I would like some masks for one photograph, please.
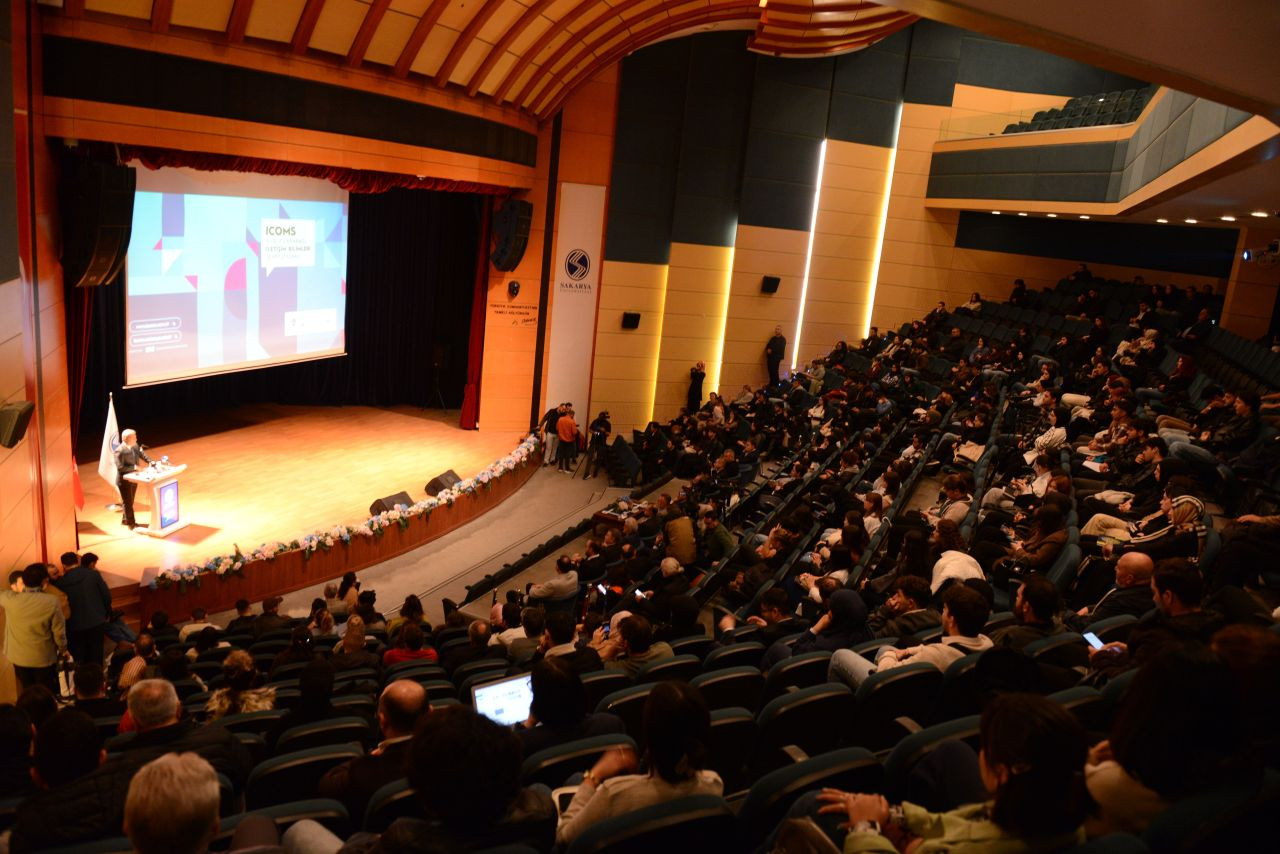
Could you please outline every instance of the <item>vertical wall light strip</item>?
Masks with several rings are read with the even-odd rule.
[[[869,274],[866,306],[862,325],[861,336],[865,338],[869,333],[877,288],[893,182],[902,116],[903,103],[899,100],[894,122],[892,140],[887,168],[874,252]]]
[[[648,398],[648,408],[644,426],[653,420],[657,386],[658,381],[666,297],[669,269],[669,265],[663,264],[662,269],[661,295],[657,311],[657,327],[654,342],[652,361],[652,373]]]
[[[800,346],[811,261],[817,223],[827,145],[827,141],[824,137],[820,146],[815,188],[808,242],[806,251],[801,294],[794,338],[792,345],[790,367],[793,371],[796,368]]]
[[[717,345],[713,351],[717,354],[716,360],[711,367],[708,390],[719,393],[724,357],[724,350],[727,326],[727,318],[730,303],[735,247],[729,246],[724,276],[723,296],[720,308],[720,325]],[[737,226],[735,222],[733,231],[736,237]]]

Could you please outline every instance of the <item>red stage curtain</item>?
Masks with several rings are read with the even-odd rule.
[[[462,429],[476,429],[478,425],[479,405],[479,391],[482,368],[487,299],[492,203],[487,199],[481,201],[482,207],[474,287],[474,294],[471,311],[466,381],[459,422]]]
[[[511,192],[510,188],[491,184],[354,169],[267,159],[121,144],[118,149],[121,162],[137,159],[147,168],[184,167],[205,171],[231,171],[319,178],[328,180],[353,193],[380,193],[394,188],[417,189],[505,196]]]

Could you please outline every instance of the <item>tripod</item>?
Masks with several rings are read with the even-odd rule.
[[[439,403],[439,407],[447,416],[448,410],[440,386],[439,378],[441,366],[438,360],[433,361],[432,371],[431,390],[429,397],[433,398],[435,403]]]

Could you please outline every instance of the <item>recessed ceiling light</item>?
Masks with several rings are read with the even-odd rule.
[[[1236,217],[1232,215],[1224,215],[1219,218],[1223,221],[1228,222],[1236,222]]]
[[[1258,210],[1256,211],[1252,211],[1250,215],[1254,217],[1260,218],[1264,218],[1269,215],[1264,211]]]
[[[1090,219],[1090,215],[1079,215],[1079,219],[1086,220]]]
[[[1162,224],[1166,224],[1169,222],[1167,218],[1157,218],[1156,222]]]
[[[1028,216],[1027,212],[1020,212],[1016,215],[1023,217],[1024,217]]]
[[[1058,214],[1054,213],[1048,213],[1047,216],[1049,218],[1056,218]]]
[[[1187,224],[1197,224],[1198,220],[1195,218],[1187,218],[1183,220]]]
[[[993,215],[1001,215],[1002,212],[998,210],[994,210],[990,212]]]

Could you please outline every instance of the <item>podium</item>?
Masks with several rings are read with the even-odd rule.
[[[147,489],[150,506],[150,522],[147,527],[135,529],[151,536],[165,537],[189,524],[181,515],[179,476],[188,469],[185,464],[174,466],[153,466],[123,475],[125,479]]]

